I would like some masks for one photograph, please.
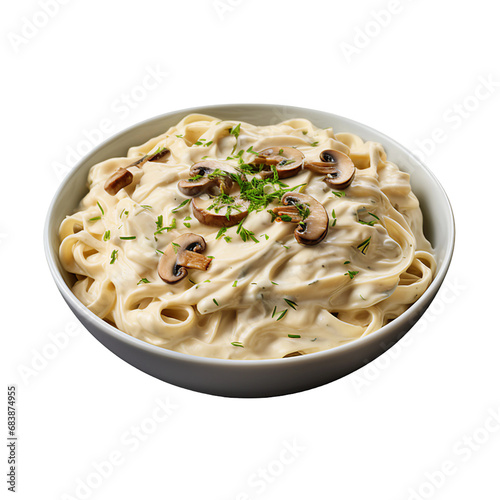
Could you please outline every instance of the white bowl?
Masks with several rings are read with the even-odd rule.
[[[335,380],[352,372],[378,357],[407,333],[427,309],[442,284],[451,260],[454,246],[455,230],[452,210],[445,192],[433,174],[411,153],[393,140],[372,128],[330,113],[297,107],[262,104],[234,104],[191,108],[165,114],[138,124],[112,137],[83,158],[69,174],[57,191],[48,212],[44,235],[44,245],[49,266],[57,286],[70,308],[87,329],[105,346],[128,363],[153,376],[174,385],[206,393],[234,397],[260,397],[280,395],[309,389]],[[239,120],[258,125],[267,125],[294,117],[306,118],[319,128],[333,127],[334,132],[350,132],[369,140],[380,142],[384,146],[389,159],[411,175],[412,189],[420,201],[424,219],[424,232],[434,247],[438,270],[433,281],[421,298],[399,317],[379,330],[363,338],[333,349],[303,356],[282,359],[250,361],[213,359],[177,353],[141,341],[108,324],[90,311],[75,297],[70,288],[71,276],[62,268],[58,255],[59,242],[58,229],[62,220],[75,209],[86,192],[86,182],[90,167],[106,159],[126,155],[129,147],[145,143],[149,138],[159,135],[190,113],[208,114],[225,120]]]

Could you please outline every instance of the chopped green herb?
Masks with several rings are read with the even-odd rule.
[[[98,216],[88,219],[90,223],[91,222],[96,221],[101,219],[101,216]]]
[[[132,240],[136,239],[136,236],[120,236],[120,239],[123,240]]]
[[[253,146],[251,146],[245,151],[252,154],[258,155],[259,153],[254,150],[253,151]]]
[[[103,237],[103,241],[109,241],[110,239],[110,230],[108,230],[104,233]]]
[[[176,137],[181,138],[185,137],[184,136],[183,134],[178,134],[180,135],[176,135]]]
[[[100,203],[99,202],[98,200],[97,203],[97,204],[102,214],[103,216],[104,214],[104,210]]]
[[[284,317],[287,313],[288,309],[282,310],[280,314],[276,320],[277,321],[279,321],[284,318]]]
[[[232,285],[232,287],[237,287],[237,282],[238,284],[237,280],[235,280]]]
[[[189,198],[185,200],[179,205],[170,211],[173,213],[175,213],[191,202],[191,198]]]
[[[307,135],[308,132],[306,131],[302,131],[303,135]]]
[[[332,194],[335,195],[335,196],[341,198],[339,197],[343,197],[345,196],[345,192],[343,191],[332,191]]]
[[[272,313],[272,317],[273,319],[276,313],[277,308],[275,305]]]
[[[191,227],[191,223],[187,222],[183,222],[183,224],[186,228],[190,228]]]
[[[317,141],[314,142],[310,144],[312,145],[310,146],[314,147],[318,146],[319,142]]]
[[[163,215],[159,215],[156,221],[156,224],[157,230],[161,230],[161,229],[163,226]]]
[[[154,234],[161,234],[165,231],[169,232],[170,231],[174,229],[176,229],[177,226],[176,222],[176,218],[173,218],[170,226],[162,227],[155,232]],[[163,219],[162,220],[163,222]]]
[[[285,298],[284,300],[292,309],[296,310],[297,307],[297,303],[294,302],[290,300]]]
[[[163,255],[164,253],[164,252],[158,249],[155,249],[155,251]]]
[[[138,281],[137,285],[141,284],[142,283],[146,283],[144,284],[151,283],[147,278],[142,278],[142,279]]]
[[[147,210],[152,210],[152,206],[148,205],[139,205],[143,208]]]
[[[360,294],[361,299],[366,301],[366,299]]]
[[[219,304],[215,298],[213,298],[213,301],[216,306],[219,306]]]
[[[274,285],[278,285],[279,284],[273,281],[270,282]]]
[[[111,256],[110,264],[114,264],[117,259],[118,253],[118,249],[117,251],[116,249],[112,251]]]
[[[222,227],[218,232],[216,236],[216,239],[220,239],[224,234],[227,230],[227,228],[226,227]]]
[[[212,259],[216,258],[213,256],[207,256],[207,258]]]
[[[231,242],[232,238],[228,236],[225,236],[224,239],[227,243]]]
[[[367,213],[376,219],[376,220],[380,221],[380,218],[374,214],[370,212]]]
[[[288,334],[288,337],[291,338],[301,338],[301,335],[293,334]]]
[[[179,247],[180,249],[180,244],[173,242],[171,243],[174,249],[174,253],[177,254]]]
[[[204,143],[204,147],[208,147],[213,144],[213,141],[208,141],[205,145]]]
[[[347,260],[342,264],[346,265],[351,263],[349,262],[351,261]]]
[[[350,279],[353,279],[355,275],[356,275],[360,272],[358,271],[348,271],[348,272],[343,275],[345,275],[350,277]]]
[[[240,347],[242,348],[244,347],[242,343],[240,342],[231,342],[231,346],[232,345],[236,347]]]
[[[357,246],[357,247],[365,256],[368,247],[370,243],[371,237],[369,237]]]

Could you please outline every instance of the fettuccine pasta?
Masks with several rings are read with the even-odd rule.
[[[189,115],[167,132],[129,150],[127,157],[109,159],[90,168],[89,191],[75,213],[66,217],[60,227],[60,259],[65,269],[76,277],[72,290],[78,299],[96,315],[130,335],[157,346],[191,355],[231,359],[266,359],[308,354],[336,347],[372,333],[400,315],[422,295],[432,281],[436,266],[431,246],[423,235],[420,204],[411,190],[409,176],[387,159],[383,146],[348,133],[336,133],[331,129],[318,129],[308,120],[297,118],[276,125],[258,126],[236,121],[224,121],[205,115]],[[259,152],[276,148],[300,151],[308,162],[320,162],[321,151],[333,150],[356,167],[348,188],[334,190],[319,173],[303,167],[293,176],[278,178],[276,165],[258,166]],[[222,177],[232,184],[227,193],[211,190],[200,197],[212,219],[194,216],[196,199],[179,190],[179,181],[195,184],[204,173],[194,177],[189,173],[193,165],[214,160],[222,167]],[[207,247],[197,252],[206,269],[187,268],[185,278],[179,279],[180,266],[177,261],[171,271],[177,281],[169,283],[159,275],[158,266],[167,251],[172,255],[181,247],[174,242],[187,233],[203,238]],[[321,240],[305,244],[297,239],[311,219],[312,203],[306,202],[291,207],[292,221],[278,209],[286,193],[322,204],[328,222]],[[125,171],[129,183],[110,194],[110,178]],[[252,178],[256,186],[271,197],[260,197],[252,210]],[[209,225],[210,220],[222,216],[228,219],[227,225]],[[284,159],[277,167],[286,168],[294,162]],[[237,223],[228,222],[231,217],[241,218]]]

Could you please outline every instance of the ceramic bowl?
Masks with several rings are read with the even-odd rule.
[[[442,284],[451,261],[454,245],[455,230],[452,209],[445,192],[433,173],[405,148],[385,135],[365,125],[327,112],[297,107],[262,104],[232,104],[200,107],[171,112],[140,123],[118,134],[101,144],[79,162],[60,185],[48,211],[44,235],[44,245],[49,266],[57,287],[72,311],[93,336],[118,356],[137,368],[163,381],[185,388],[210,394],[235,397],[261,397],[281,395],[305,390],[331,382],[356,370],[380,355],[405,335],[415,324],[429,306]],[[190,113],[208,114],[224,120],[237,120],[259,125],[268,125],[296,117],[306,118],[319,128],[333,127],[334,132],[350,132],[369,140],[380,142],[384,146],[389,159],[411,175],[411,185],[420,202],[424,218],[424,232],[434,247],[437,264],[436,276],[428,289],[406,312],[379,330],[363,338],[330,350],[297,357],[269,360],[224,360],[192,356],[171,351],[134,338],[107,323],[88,310],[73,294],[70,287],[72,278],[62,267],[58,255],[59,240],[58,227],[67,214],[72,213],[86,193],[86,183],[89,169],[95,164],[109,158],[126,155],[129,147],[145,143],[149,138],[159,135]]]

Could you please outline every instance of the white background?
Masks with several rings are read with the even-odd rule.
[[[4,384],[18,384],[19,458],[18,499],[116,498],[179,499],[302,499],[306,498],[379,499],[440,499],[499,498],[498,468],[500,461],[500,421],[498,297],[499,215],[498,211],[500,95],[498,12],[490,0],[467,2],[419,0],[328,1],[210,0],[133,2],[86,0],[46,0],[45,15],[41,0],[3,3],[2,11],[2,194],[1,199],[2,365]],[[262,102],[309,107],[336,113],[368,124],[418,152],[441,181],[454,207],[458,230],[455,255],[447,280],[431,309],[405,339],[374,363],[343,379],[320,388],[285,397],[253,400],[228,399],[189,392],[154,379],[113,356],[77,323],[57,291],[48,270],[42,248],[42,230],[47,207],[67,167],[71,167],[86,148],[132,124],[158,114],[190,106],[234,102]],[[176,406],[163,422],[156,422],[163,414],[156,398]],[[158,75],[155,85],[151,80],[143,80],[151,70]],[[142,442],[131,434],[142,426]]]

